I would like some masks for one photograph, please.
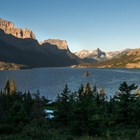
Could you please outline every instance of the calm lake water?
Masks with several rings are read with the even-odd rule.
[[[130,84],[134,83],[138,85],[140,85],[140,69],[93,69],[91,68],[85,69],[60,68],[38,68],[36,69],[19,70],[13,71],[0,71],[0,87],[3,91],[5,83],[7,79],[14,80],[15,80],[17,87],[18,91],[28,91],[35,92],[39,90],[41,95],[44,95],[50,99],[54,100],[58,94],[62,92],[64,88],[65,84],[67,84],[70,89],[70,90],[74,91],[78,89],[82,83],[84,86],[88,81],[92,87],[95,83],[96,84],[98,89],[99,89],[104,86],[107,95],[114,95],[117,90],[121,82],[127,81]],[[87,77],[83,74],[87,71],[88,71],[92,74],[91,75]]]

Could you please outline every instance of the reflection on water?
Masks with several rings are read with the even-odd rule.
[[[131,84],[132,83],[140,84],[140,70],[138,69],[94,69],[90,68],[86,69],[82,69],[62,68],[39,68],[37,69],[18,70],[16,71],[0,71],[0,86],[3,90],[5,83],[6,79],[15,80],[18,90],[24,91],[28,91],[29,90],[35,93],[38,89],[39,90],[41,94],[47,96],[52,99],[56,98],[57,94],[61,93],[64,88],[65,84],[67,84],[70,89],[70,90],[74,91],[78,89],[82,83],[84,86],[88,81],[92,86],[96,84],[99,90],[102,86],[104,86],[107,94],[109,95],[113,95],[119,86],[123,81],[126,81]],[[85,76],[84,74],[87,70],[90,74],[89,76]]]

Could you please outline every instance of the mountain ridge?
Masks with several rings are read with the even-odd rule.
[[[134,49],[122,52],[123,53],[118,54],[118,56],[111,59],[107,61],[103,62],[89,63],[85,63],[73,66],[75,68],[140,68],[140,48],[135,48],[137,49]]]
[[[109,52],[101,51],[99,47],[95,50],[83,50],[76,53],[75,54],[70,51],[68,44],[66,40],[54,39],[47,39],[41,42],[38,42],[33,31],[27,29],[17,28],[16,28],[12,22],[5,20],[4,20],[0,18],[0,69],[14,69],[27,68],[48,67],[64,67],[68,66],[79,67],[85,67],[112,68],[140,68],[140,49],[132,49],[134,50],[129,49],[121,51]]]
[[[27,38],[29,38],[36,39],[35,35],[32,31],[27,29],[17,28],[14,26],[13,22],[5,20],[1,18],[0,19],[0,29],[2,29],[6,34],[10,34],[18,38],[24,38],[22,39]]]
[[[58,67],[69,66],[75,64],[79,64],[81,60],[76,56],[70,52],[67,42],[62,40],[58,40],[52,39],[53,42],[55,42],[55,43],[51,43],[50,40],[47,42],[43,44],[40,44],[37,40],[35,36],[30,36],[30,29],[29,31],[29,35],[28,32],[23,32],[26,33],[21,35],[23,36],[18,36],[20,35],[16,34],[18,29],[20,31],[22,31],[22,29],[14,27],[14,24],[5,20],[2,23],[2,19],[0,19],[1,22],[0,23],[1,24],[0,29],[0,62],[8,62],[17,64],[26,65],[30,67]],[[64,47],[65,45],[65,49],[61,49]],[[17,29],[16,32],[15,30],[16,29]],[[14,31],[15,31],[15,33],[13,33]],[[34,34],[32,31],[31,32]]]
[[[100,48],[95,49],[97,50],[82,50],[78,52],[75,53],[75,55],[84,60],[86,60],[86,62],[95,62],[102,61],[106,61],[110,59],[111,59],[116,56],[122,52],[124,51],[117,51],[111,52],[107,52],[100,50]]]

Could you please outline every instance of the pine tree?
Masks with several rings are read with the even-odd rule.
[[[57,101],[57,108],[55,112],[55,118],[60,124],[65,126],[68,125],[68,121],[71,115],[70,116],[71,110],[71,99],[70,94],[71,96],[71,91],[69,89],[67,85],[65,85],[65,87],[63,91],[59,96],[58,94]]]
[[[105,94],[105,90],[104,86],[103,86],[100,91],[100,98],[103,100],[105,100],[106,96]]]
[[[91,84],[87,83],[84,89],[84,91],[80,88],[77,92],[82,91],[83,93],[79,95],[81,96],[77,96],[77,100],[73,103],[73,105],[71,109],[72,111],[71,128],[70,128],[72,132],[73,133],[77,135],[88,135],[96,133],[96,129],[95,127],[97,126],[97,122],[95,113],[97,109],[96,106],[95,97],[94,99],[93,92],[91,90],[90,85]]]
[[[15,93],[16,91],[16,85],[14,80],[13,79],[10,83],[10,93],[11,95]]]
[[[5,94],[8,95],[10,92],[10,81],[8,80],[7,79],[6,84],[4,90],[5,90]]]
[[[91,92],[91,90],[89,82],[88,82],[85,87],[85,92],[86,94],[90,94]]]
[[[82,83],[80,87],[78,90],[78,97],[83,95],[84,91],[84,87]]]
[[[93,90],[93,94],[94,98],[98,96],[98,91],[96,85],[94,85]]]
[[[131,123],[132,114],[131,114],[133,110],[133,106],[131,106],[131,102],[132,104],[135,99],[134,94],[131,94],[132,90],[134,90],[138,88],[139,87],[134,84],[129,85],[125,82],[124,81],[121,85],[120,83],[119,92],[120,90],[120,94],[116,94],[118,95],[113,98],[117,101],[116,104],[116,110],[115,110],[117,118],[116,116],[116,120],[118,123],[127,125],[130,123]]]

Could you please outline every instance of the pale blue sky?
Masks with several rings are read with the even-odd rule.
[[[121,50],[127,48],[140,48],[140,0],[0,0],[0,17],[14,22],[15,26],[25,28],[31,29],[35,33],[38,40],[41,41],[50,38],[60,39],[68,41],[68,44],[71,51],[74,52],[84,49],[90,49],[90,50],[94,49],[99,48],[105,51],[110,51]]]

